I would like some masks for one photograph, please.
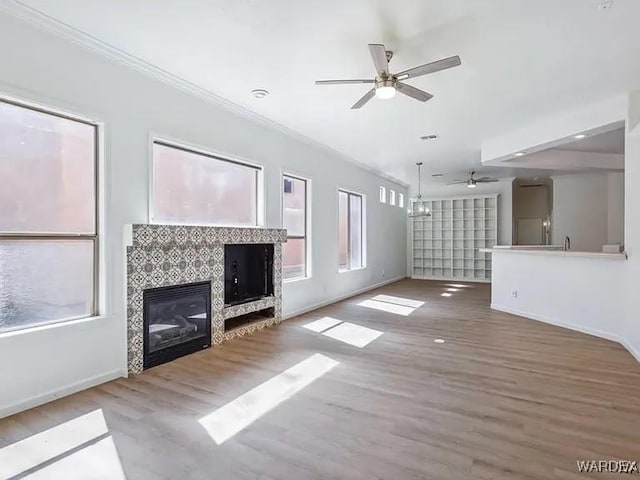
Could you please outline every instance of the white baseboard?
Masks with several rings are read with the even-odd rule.
[[[407,278],[406,276],[402,275],[361,289],[333,298],[318,303],[300,310],[283,315],[283,321],[324,307],[370,291],[381,287]]]
[[[126,377],[126,372],[119,369],[107,373],[92,377],[62,388],[39,395],[15,404],[0,408],[0,419],[50,402],[55,400],[93,387],[121,377]]]
[[[546,317],[532,313],[506,307],[492,303],[491,308],[495,310],[542,322],[569,329],[618,343],[622,346],[640,363],[640,353],[636,350],[627,342],[622,338],[615,334],[596,329],[586,328],[583,326]]]
[[[640,352],[633,347],[625,340],[621,340],[619,343],[625,348],[626,348],[633,357],[640,363]]]

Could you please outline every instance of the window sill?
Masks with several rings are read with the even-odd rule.
[[[349,269],[340,269],[339,268],[338,273],[345,273],[358,271],[367,269],[366,268],[366,266],[362,266],[364,267],[360,267]]]
[[[28,326],[23,328],[2,332],[0,332],[0,339],[2,339],[17,336],[32,334],[49,330],[68,327],[73,325],[77,325],[79,326],[102,320],[109,318],[105,315],[100,315],[98,316],[93,316],[76,319],[62,320],[40,325]]]
[[[304,276],[306,277],[300,277],[289,279],[284,280],[284,278],[282,282],[284,284],[282,285],[287,284],[302,282],[308,280],[309,280],[313,277],[309,276]]]

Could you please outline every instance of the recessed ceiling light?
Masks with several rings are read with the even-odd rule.
[[[432,134],[428,135],[422,136],[419,138],[422,140],[432,140],[437,139],[440,137],[436,134]]]
[[[432,177],[441,177],[445,174],[441,173],[436,173],[432,174]]]
[[[440,338],[436,338],[438,339],[434,339],[434,343],[440,344],[444,344],[445,342],[445,340]]]
[[[586,137],[588,135],[584,134],[578,134],[573,137],[576,139],[582,139]]]
[[[514,155],[517,157],[520,157],[525,155],[525,153],[523,152],[518,152]]]
[[[266,97],[269,93],[267,90],[263,89],[255,89],[251,91],[251,94],[256,98],[261,99]]]

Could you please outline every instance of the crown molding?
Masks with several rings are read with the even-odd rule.
[[[0,11],[40,29],[54,34],[101,56],[109,59],[177,89],[198,97],[216,106],[221,107],[230,112],[236,114],[341,160],[353,164],[359,168],[392,182],[408,188],[407,183],[376,168],[359,161],[336,150],[303,134],[217,95],[210,91],[96,38],[17,0],[0,0]]]

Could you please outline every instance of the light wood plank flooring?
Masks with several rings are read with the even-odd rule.
[[[117,380],[0,421],[0,455],[34,455],[34,466],[27,462],[16,478],[121,478],[111,472],[121,468],[127,479],[258,479],[262,480],[351,479],[572,479],[600,477],[577,474],[577,459],[640,459],[640,365],[618,344],[568,330],[489,310],[490,286],[472,284],[452,292],[447,282],[404,280],[290,320],[281,325],[155,368],[134,378]],[[340,363],[218,446],[198,420],[316,353]],[[307,323],[327,316],[384,332],[363,349],[303,328]],[[61,453],[55,428],[96,410],[103,416],[109,431]],[[426,302],[407,316],[357,305],[380,294]],[[23,448],[53,449],[48,455],[19,450]],[[49,443],[28,442],[51,435]],[[114,448],[98,449],[107,442]]]

